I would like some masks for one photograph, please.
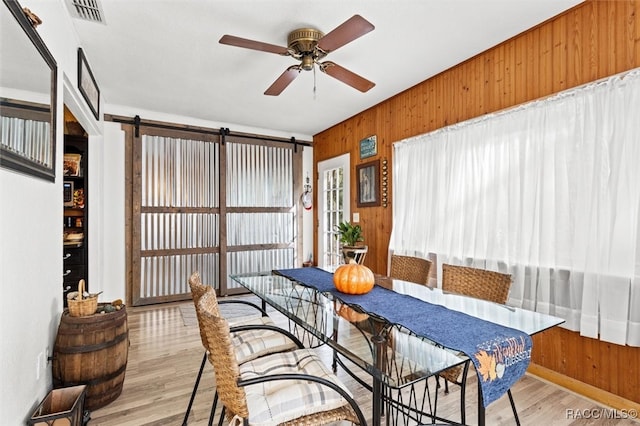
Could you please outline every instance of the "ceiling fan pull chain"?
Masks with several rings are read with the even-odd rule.
[[[313,97],[315,101],[316,99],[316,66],[314,66],[313,69],[313,76],[314,80],[313,91]]]

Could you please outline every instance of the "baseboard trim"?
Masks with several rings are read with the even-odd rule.
[[[640,403],[635,402],[596,387],[577,380],[547,368],[531,363],[526,372],[545,381],[555,384],[579,395],[587,398],[595,402],[620,411],[628,412],[634,409],[636,413],[640,412]]]

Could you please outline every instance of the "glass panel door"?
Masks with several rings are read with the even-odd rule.
[[[318,163],[318,172],[319,182],[318,187],[321,191],[318,197],[319,209],[318,213],[319,221],[318,244],[318,267],[335,267],[342,263],[342,254],[335,226],[345,220],[349,220],[350,214],[350,158],[349,153],[341,156],[326,160]]]

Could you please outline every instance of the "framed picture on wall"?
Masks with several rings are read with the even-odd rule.
[[[86,101],[96,119],[99,120],[99,109],[100,91],[84,54],[82,48],[78,48],[78,87],[82,95]]]
[[[363,159],[377,155],[377,139],[376,135],[373,135],[361,140],[359,144],[360,155],[360,159]]]
[[[357,207],[365,207],[380,206],[380,164],[379,160],[361,164],[356,166],[357,190]]]

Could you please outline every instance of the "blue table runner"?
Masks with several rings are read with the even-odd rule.
[[[393,324],[401,325],[419,336],[427,338],[447,348],[462,352],[474,363],[483,394],[483,403],[485,407],[502,396],[518,380],[523,376],[530,362],[532,343],[530,336],[524,332],[497,324],[457,311],[421,300],[409,295],[401,294],[377,285],[369,293],[362,295],[350,295],[337,291],[333,283],[333,273],[314,267],[275,270],[274,273],[284,276],[301,284],[315,288],[321,292],[329,292],[344,303],[359,306],[363,311],[377,314]]]

